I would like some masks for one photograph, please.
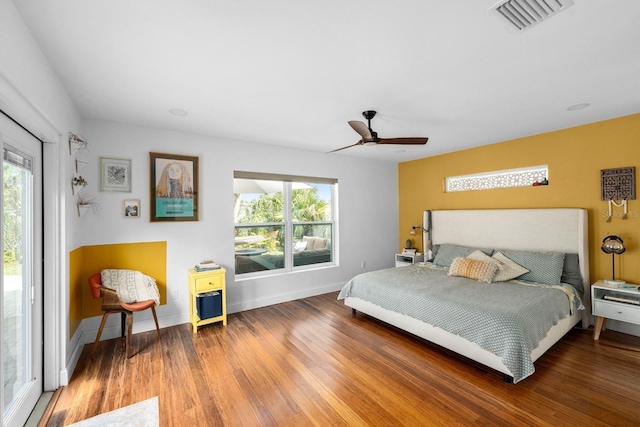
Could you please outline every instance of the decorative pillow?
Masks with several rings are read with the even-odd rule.
[[[556,252],[536,252],[509,250],[502,250],[502,253],[507,257],[530,271],[518,277],[519,279],[548,284],[555,285],[560,284],[564,262],[564,253]]]
[[[578,291],[581,296],[584,295],[584,285],[580,271],[579,264],[579,259],[578,254],[570,254],[565,254],[563,272],[561,278],[561,283],[567,283],[573,286]]]
[[[426,261],[433,262],[436,256],[440,245],[432,245],[431,252],[431,258]]]
[[[303,241],[308,243],[307,244],[306,249],[312,250],[315,249],[322,249],[326,247],[328,239],[324,238],[317,237],[311,236],[303,236]]]
[[[126,303],[131,303],[141,301],[154,300],[157,306],[160,304],[160,294],[155,279],[149,276],[145,275],[139,271],[123,269],[105,269],[101,271],[101,285],[105,287],[116,291],[120,300]]]
[[[450,266],[454,258],[459,257],[463,258],[466,257],[476,250],[479,250],[488,255],[492,255],[493,251],[492,249],[473,248],[460,246],[451,244],[440,244],[437,253],[435,256],[433,263],[439,266],[446,267]]]
[[[479,250],[476,250],[467,256],[466,258],[478,261],[489,262],[490,262],[498,264],[498,267],[501,268],[500,264],[501,264],[497,259],[493,258],[490,256]]]
[[[449,268],[448,275],[451,276],[455,276],[464,277],[477,280],[482,282],[491,283],[498,269],[498,265],[496,263],[473,260],[468,258],[456,257],[452,262]]]
[[[497,252],[492,255],[492,258],[500,262],[501,266],[500,271],[496,273],[494,280],[495,282],[511,280],[524,274],[529,272],[529,270],[523,267],[507,257],[501,252]]]
[[[296,253],[300,252],[306,249],[307,247],[307,241],[298,241],[300,242],[296,242],[293,249],[293,252]]]

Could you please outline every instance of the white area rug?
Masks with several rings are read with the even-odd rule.
[[[130,427],[159,427],[158,397],[157,396],[141,402],[87,419],[71,425],[68,427],[121,427],[125,426]]]

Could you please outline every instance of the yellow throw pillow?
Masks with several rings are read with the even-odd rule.
[[[496,263],[473,260],[468,258],[455,257],[450,266],[448,275],[453,276],[464,277],[488,283],[492,283],[494,277],[498,269],[498,267]]]
[[[497,264],[498,269],[492,280],[494,282],[508,281],[528,272],[528,270],[505,256],[501,252],[497,252],[491,257],[478,250],[467,256],[467,258],[478,261],[491,262]]]

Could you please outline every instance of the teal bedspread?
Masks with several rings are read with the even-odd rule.
[[[360,274],[348,282],[341,291],[337,299],[356,297],[387,309],[428,323],[460,336],[499,356],[504,364],[513,374],[516,383],[536,371],[530,355],[552,326],[575,310],[584,309],[578,293],[571,285],[563,284],[556,286],[519,281],[499,282],[488,284],[465,278],[447,276],[446,269],[429,264],[423,266],[414,265],[398,268],[393,268]]]

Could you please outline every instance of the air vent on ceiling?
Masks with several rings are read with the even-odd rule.
[[[508,24],[509,28],[517,32],[521,32],[563,11],[574,4],[572,0],[501,0],[488,10],[495,14]]]

